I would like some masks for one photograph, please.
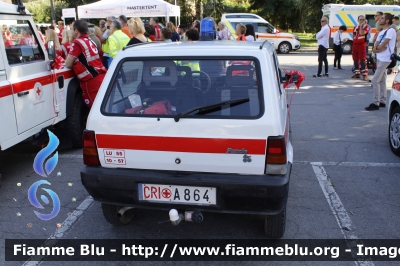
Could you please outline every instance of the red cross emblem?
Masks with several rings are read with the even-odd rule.
[[[41,91],[39,87],[38,87],[36,91],[36,92],[40,98],[40,95]]]
[[[170,198],[172,194],[170,190],[171,189],[165,188],[162,190],[162,196],[165,198]]]

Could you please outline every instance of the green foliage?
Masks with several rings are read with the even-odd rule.
[[[52,22],[51,15],[50,0],[38,0],[34,1],[31,1],[27,3],[24,4],[27,10],[33,14],[33,18],[36,23],[50,23]],[[61,20],[62,13],[62,9],[68,7],[68,3],[67,3],[63,1],[54,1],[53,4],[55,13],[56,21]]]
[[[249,12],[250,6],[250,4],[248,0],[243,1],[229,0],[222,0],[222,3],[224,7],[222,13],[245,13]]]

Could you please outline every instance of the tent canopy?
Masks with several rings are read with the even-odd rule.
[[[86,5],[78,6],[78,16],[80,19],[85,18],[104,18],[108,16],[113,16],[124,15],[128,17],[161,17],[166,16],[168,21],[170,16],[180,16],[180,7],[173,5],[162,0],[122,0],[118,1],[108,0],[101,1]]]

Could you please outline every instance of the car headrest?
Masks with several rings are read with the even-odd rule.
[[[172,86],[175,86],[178,80],[177,70],[175,63],[171,60],[163,60],[161,61],[145,61],[143,67],[143,81],[146,86],[150,86],[152,82],[153,83],[168,83]]]
[[[225,84],[228,86],[251,86],[255,85],[255,82],[253,78],[254,71],[254,67],[251,65],[232,65],[227,68],[226,75]]]

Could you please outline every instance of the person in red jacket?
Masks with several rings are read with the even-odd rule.
[[[78,79],[82,90],[82,97],[86,105],[90,108],[94,101],[98,91],[105,76],[106,70],[101,61],[98,50],[95,43],[88,37],[88,23],[83,20],[76,20],[73,25],[74,38],[75,38],[72,44],[67,58],[64,65],[68,68],[72,68]]]
[[[58,21],[58,28],[59,30],[58,35],[59,41],[61,44],[62,40],[62,34],[65,28],[64,26],[64,22],[62,21]]]
[[[150,18],[149,24],[153,26],[155,30],[155,40],[157,41],[161,41],[161,30],[159,24],[158,26],[159,19],[156,17],[152,17],[154,18]]]
[[[353,37],[352,56],[354,61],[355,75],[351,78],[360,78],[361,74],[362,74],[364,80],[368,80],[368,71],[366,68],[366,37],[370,30],[370,26],[366,22],[364,15],[360,15],[358,18],[358,25],[354,29],[353,33]]]
[[[239,41],[246,41],[246,35],[245,37],[246,30],[246,26],[240,23],[236,25],[236,30],[235,32],[237,36],[238,36],[236,40]]]

